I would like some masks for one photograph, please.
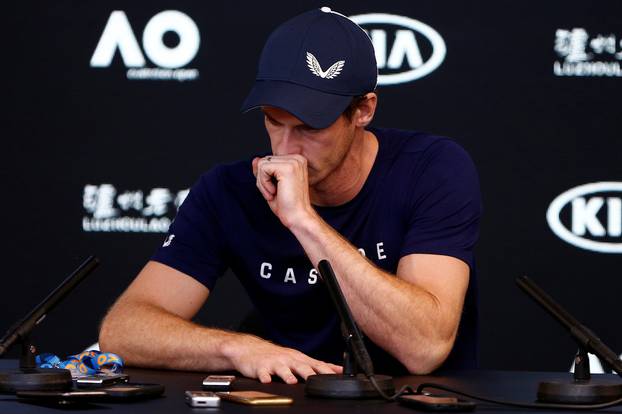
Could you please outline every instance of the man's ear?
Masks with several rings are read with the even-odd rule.
[[[370,124],[373,119],[375,112],[377,104],[377,95],[372,92],[367,94],[366,95],[366,99],[360,102],[355,112],[354,120],[355,126],[360,127],[365,127]]]

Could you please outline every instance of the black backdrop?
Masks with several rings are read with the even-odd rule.
[[[575,195],[577,205],[566,203],[558,214],[562,226],[591,241],[609,243],[617,253],[588,250],[558,237],[545,217],[553,199],[572,188],[593,182],[622,182],[619,97],[622,90],[622,24],[622,4],[617,1],[470,2],[436,1],[345,1],[329,4],[312,1],[278,2],[121,1],[89,2],[61,1],[40,3],[24,1],[7,6],[3,49],[5,120],[2,125],[3,255],[0,331],[22,316],[88,254],[96,253],[104,264],[40,326],[35,337],[40,349],[64,355],[77,352],[96,340],[97,326],[106,310],[137,273],[164,238],[164,233],[144,231],[142,221],[160,227],[175,216],[175,200],[203,172],[217,163],[243,158],[269,148],[260,113],[241,115],[238,109],[254,78],[257,59],[266,36],[279,23],[310,8],[327,5],[347,15],[386,13],[415,19],[433,28],[442,37],[448,51],[440,66],[427,75],[406,83],[379,86],[380,105],[374,125],[423,130],[453,137],[469,151],[480,172],[485,211],[477,254],[481,300],[481,363],[486,368],[567,370],[576,348],[565,332],[514,286],[513,278],[527,273],[617,350],[622,352],[622,335],[617,328],[620,254],[619,209],[620,190],[609,184],[601,193]],[[159,68],[144,51],[143,30],[153,17],[166,10],[177,10],[190,18],[200,32],[197,55],[180,68],[162,68],[157,76],[199,75],[195,80],[128,79],[129,71],[118,49],[108,67],[91,67],[90,62],[112,11],[123,11],[148,68]],[[229,274],[219,282],[197,320],[210,325],[235,327],[251,308],[235,277]],[[424,62],[431,56],[434,46],[421,32],[413,32]],[[186,39],[170,31],[159,38],[172,51]],[[374,25],[388,34],[387,54],[396,31],[409,28]],[[114,219],[118,231],[93,231],[96,221],[103,230]],[[397,69],[380,68],[383,74],[409,70],[407,60]],[[607,232],[599,235],[598,222]]]

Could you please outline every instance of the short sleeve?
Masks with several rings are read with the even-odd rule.
[[[427,148],[421,160],[420,173],[413,183],[407,232],[401,248],[401,257],[415,253],[438,254],[452,256],[465,262],[473,269],[473,250],[479,235],[479,225],[482,209],[479,182],[475,166],[466,151],[456,143],[447,138],[436,142]]]
[[[174,268],[192,277],[212,290],[218,278],[223,275],[228,266],[226,259],[226,249],[224,243],[223,231],[217,217],[216,204],[220,187],[218,166],[202,176],[192,188],[181,206],[170,228],[169,233],[163,244],[155,253],[151,259]]]

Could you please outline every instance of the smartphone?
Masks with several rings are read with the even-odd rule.
[[[450,411],[454,412],[463,411],[473,411],[477,405],[473,402],[464,400],[451,396],[440,396],[407,394],[407,395],[398,396],[397,401],[401,404],[421,410],[428,411]]]
[[[129,375],[125,374],[98,374],[94,375],[81,376],[74,378],[77,387],[81,388],[92,387],[98,387],[121,383],[127,383],[129,380]]]
[[[105,400],[107,396],[106,392],[98,389],[96,390],[83,390],[61,391],[17,391],[16,396],[24,402],[49,403],[67,404],[81,402],[95,402]]]
[[[215,394],[215,393],[207,391],[185,391],[185,399],[188,404],[192,407],[220,407],[220,397]]]
[[[204,379],[202,383],[202,388],[205,390],[218,390],[220,391],[229,390],[232,384],[236,377],[232,375],[210,375]]]
[[[158,397],[164,392],[164,386],[157,384],[119,384],[91,389],[80,389],[68,391],[21,391],[16,393],[18,398],[26,400],[51,401],[63,402],[80,401],[97,402],[101,401],[134,400]]]
[[[289,397],[281,396],[258,391],[233,391],[229,392],[217,392],[216,394],[223,399],[234,402],[250,405],[289,405],[293,403],[293,399]]]

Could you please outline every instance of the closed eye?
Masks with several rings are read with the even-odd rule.
[[[318,131],[320,130],[309,126],[305,124],[302,125],[299,125],[297,128],[302,131],[307,132],[313,133]]]
[[[280,123],[273,118],[268,115],[264,113],[265,117],[265,118],[270,124],[278,126],[279,125],[281,125],[281,123]]]

